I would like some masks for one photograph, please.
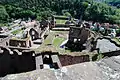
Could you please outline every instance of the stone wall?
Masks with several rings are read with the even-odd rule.
[[[43,65],[44,63],[43,59],[44,55],[50,55],[52,59],[52,63],[53,63],[57,64],[58,68],[62,66],[66,66],[80,63],[85,62],[89,62],[90,60],[89,55],[72,56],[68,55],[60,55],[57,53],[48,52],[44,52],[38,55],[33,56],[34,52],[35,51],[27,51],[29,50],[25,51],[25,50],[21,52],[20,52],[17,50],[15,50],[11,51],[10,49],[6,48],[1,48],[2,51],[3,49],[3,53],[0,53],[0,76],[4,76],[8,74],[13,74],[18,73],[31,71],[37,69],[37,66],[39,70],[40,69],[40,65]],[[38,61],[36,58],[38,58],[39,57]]]
[[[34,28],[31,28],[29,32],[30,35],[32,40],[36,40],[36,39],[40,38],[39,32],[40,33],[42,32],[40,31],[37,32]]]
[[[36,65],[35,56],[33,56],[34,51],[33,53],[33,51],[27,52],[22,52],[22,55],[17,55],[20,54],[15,51],[13,51],[13,54],[10,54],[12,51],[11,52],[8,50],[4,48],[1,50],[4,50],[3,53],[0,53],[0,76],[4,76],[8,74],[19,73],[24,72],[31,71],[36,69]]]
[[[76,40],[79,41],[80,44],[84,44],[90,36],[90,30],[85,28],[75,27],[70,27],[69,36],[69,40],[73,42],[74,42],[74,39],[78,39]]]
[[[105,56],[103,57],[109,56],[107,57],[116,56],[120,55],[120,50],[116,51],[115,51],[103,53],[101,54]]]
[[[11,36],[0,35],[0,45],[5,46],[9,46],[9,41],[11,37]]]
[[[31,47],[31,42],[28,40],[20,40],[10,39],[10,43],[9,41],[10,46],[21,47]]]
[[[77,56],[63,55],[59,55],[59,58],[62,66],[66,66],[80,63],[85,62],[89,62],[90,61],[89,56],[90,55],[85,55]]]

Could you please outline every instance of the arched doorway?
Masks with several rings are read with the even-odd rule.
[[[51,67],[52,69],[53,65],[52,59],[50,55],[43,55],[43,64],[45,64],[49,66],[50,69]]]

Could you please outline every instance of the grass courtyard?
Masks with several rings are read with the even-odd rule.
[[[56,24],[65,24],[67,20],[57,19],[56,20]]]
[[[23,30],[19,29],[17,30],[16,30],[12,32],[11,33],[15,35],[16,34],[20,33],[20,32]]]
[[[58,37],[54,38],[53,45],[56,47],[60,47],[61,43],[66,39],[62,38],[58,38],[60,37],[56,38]]]
[[[65,41],[67,39],[67,35],[65,35],[69,33],[65,31],[53,31],[51,32],[50,32],[46,39],[45,38],[44,42],[40,45],[41,46],[34,51],[40,52],[45,51],[49,51],[49,50],[54,52],[54,51],[58,52],[62,54],[64,53],[68,53],[71,51],[67,50],[66,50],[63,48],[64,49],[60,48],[60,46],[64,40]],[[56,36],[57,35],[59,36]]]

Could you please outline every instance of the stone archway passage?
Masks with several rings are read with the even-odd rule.
[[[48,68],[49,65],[49,68],[59,69],[61,66],[61,64],[59,60],[58,53],[46,52],[44,52],[36,56],[36,69],[41,69]]]
[[[44,55],[43,58],[43,64],[52,64],[52,62],[53,64],[52,59],[50,55]]]
[[[43,55],[43,65],[45,69],[45,66],[49,66],[49,68],[53,68],[54,66],[53,67],[53,62],[51,56],[49,55]]]

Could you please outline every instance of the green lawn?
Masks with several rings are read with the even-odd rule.
[[[67,20],[64,20],[56,19],[56,24],[65,24]]]
[[[54,33],[51,32],[47,38],[45,39],[44,44],[52,44],[54,37]]]
[[[60,48],[60,44],[61,45],[64,40],[65,42],[65,39],[63,38],[58,37],[60,38],[55,38],[53,42],[54,47],[55,47],[58,52],[63,54],[64,53],[70,53],[71,51],[70,50],[66,50],[63,48],[64,49]]]
[[[65,32],[57,31],[56,32],[54,31],[52,32],[50,32],[48,36],[45,40],[44,43],[42,43],[40,47],[34,50],[37,52],[46,51],[50,50],[49,49],[53,51],[57,51],[62,54],[66,53],[70,53],[70,50],[66,50],[63,48],[64,49],[60,48],[60,45],[63,44],[61,43],[67,39],[65,37],[61,37],[59,36],[55,37],[55,35],[60,34]],[[51,45],[46,45],[48,44],[53,44]]]
[[[0,27],[8,26],[8,23],[0,23]]]
[[[56,17],[59,18],[69,18],[67,16],[61,15],[54,15],[55,19]]]
[[[16,30],[12,32],[11,33],[15,35],[16,34],[20,33],[20,32],[23,30],[19,29],[17,30]]]
[[[53,45],[56,47],[60,47],[61,44],[64,40],[64,38],[55,38],[53,42]]]

